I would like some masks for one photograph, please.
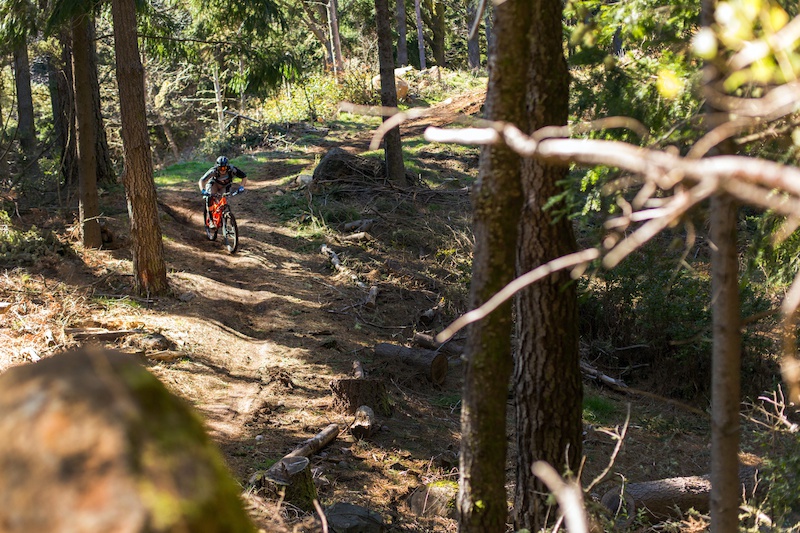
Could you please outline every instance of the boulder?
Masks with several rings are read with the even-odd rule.
[[[0,529],[5,533],[54,532],[249,532],[255,530],[241,503],[239,487],[231,477],[217,448],[211,443],[197,414],[183,401],[172,394],[130,355],[97,349],[80,349],[10,369],[0,376]]]

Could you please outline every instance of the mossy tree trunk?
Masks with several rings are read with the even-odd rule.
[[[504,532],[507,516],[505,484],[506,438],[506,414],[509,380],[512,369],[512,306],[509,302],[469,328],[465,354],[465,377],[461,419],[462,432],[458,505],[461,532]],[[484,303],[514,278],[519,215],[522,204],[519,155],[503,144],[482,148],[478,180],[473,191],[475,243],[470,301],[470,307],[474,308]],[[523,116],[526,86],[525,71],[519,67],[517,52],[526,49],[526,28],[530,18],[530,4],[526,2],[506,2],[497,6],[498,39],[489,58],[490,75],[486,103],[487,119],[519,123]]]

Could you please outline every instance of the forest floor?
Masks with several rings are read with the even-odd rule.
[[[469,199],[464,187],[477,173],[477,151],[432,151],[427,170],[442,176],[442,194],[408,196],[392,214],[375,201],[375,194],[399,194],[391,191],[362,196],[348,193],[354,215],[378,219],[368,243],[347,242],[335,223],[317,233],[302,230],[302,216],[288,221],[268,206],[280,205],[280,197],[310,198],[311,191],[296,184],[296,175],[313,173],[316,162],[333,146],[358,154],[366,150],[372,130],[319,132],[313,142],[266,147],[267,162],[249,173],[247,193],[231,199],[241,235],[239,251],[231,256],[218,241],[209,241],[203,232],[199,195],[194,181],[160,187],[161,220],[172,296],[147,300],[131,296],[131,257],[125,246],[112,250],[84,250],[73,242],[74,255],[40,262],[31,267],[6,270],[0,281],[0,300],[11,304],[0,327],[0,369],[49,355],[75,343],[69,328],[139,329],[165,336],[169,345],[154,350],[139,343],[133,334],[110,344],[137,354],[168,388],[191,403],[205,417],[210,433],[222,450],[235,478],[246,488],[249,478],[333,422],[342,429],[335,441],[310,459],[323,508],[340,501],[360,505],[381,514],[390,531],[456,531],[452,517],[416,517],[407,506],[408,496],[421,485],[439,480],[457,481],[462,364],[452,357],[445,383],[434,386],[409,369],[374,355],[373,348],[379,342],[407,345],[415,332],[437,333],[463,310],[470,276],[460,261],[411,231],[422,226],[432,239],[452,239],[469,248],[469,218]],[[619,394],[586,380],[584,463],[582,479],[586,485],[608,465],[617,441],[604,430],[619,431],[630,408],[630,420],[624,444],[598,494],[615,484],[709,473],[710,424],[706,415],[652,397]],[[362,362],[368,374],[384,379],[394,410],[371,439],[356,442],[347,430],[353,418],[334,409],[330,381],[350,376],[354,360]],[[276,517],[298,531],[315,531],[314,515],[284,504],[276,512],[276,502],[249,491],[246,500],[255,522],[266,531],[277,531]],[[480,110],[482,93],[456,98],[440,107],[436,115],[403,127],[404,136],[430,122],[443,125]],[[338,253],[344,264],[362,280],[380,288],[375,308],[363,305],[366,293],[348,276],[333,269],[328,256],[320,252],[322,242]],[[110,228],[125,237],[125,199],[120,191],[102,197]],[[43,209],[21,214],[24,223],[57,229],[64,226],[64,219]],[[513,404],[509,398],[509,492],[513,494],[514,465]],[[436,307],[441,312],[430,321],[423,321],[422,313]],[[682,529],[696,528],[696,518],[685,517]],[[413,218],[404,209],[410,205],[415,209]]]

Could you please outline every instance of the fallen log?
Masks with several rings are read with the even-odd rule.
[[[445,353],[449,357],[460,357],[464,351],[464,346],[451,340],[444,343],[439,343],[430,335],[418,332],[416,332],[412,338],[412,342],[420,347]]]
[[[660,479],[646,482],[630,483],[605,493],[601,499],[601,504],[615,515],[622,515],[632,522],[640,510],[655,519],[662,519],[677,515],[677,511],[684,512],[693,509],[702,513],[708,512],[711,483],[709,475]],[[752,496],[756,486],[757,468],[752,466],[741,466],[739,473],[742,492],[748,497]]]
[[[338,424],[332,423],[316,435],[297,446],[292,452],[288,453],[285,457],[309,457],[328,445],[336,438],[340,430]]]
[[[340,237],[339,236],[339,240],[347,242],[359,242],[368,241],[373,239],[371,235],[367,232],[363,232],[363,231]]]
[[[379,343],[374,348],[375,355],[386,358],[390,358],[394,360],[399,360],[410,365],[418,371],[434,384],[439,385],[443,384],[446,378],[448,367],[448,361],[447,356],[439,352],[425,349],[414,349],[387,343]]]
[[[145,331],[141,329],[115,330],[108,330],[104,328],[65,328],[64,330],[65,334],[69,334],[76,340],[101,340],[105,341],[118,339],[125,336],[145,333]]]
[[[343,229],[348,232],[366,232],[370,230],[375,223],[375,219],[360,219],[358,220],[349,222],[344,224]]]

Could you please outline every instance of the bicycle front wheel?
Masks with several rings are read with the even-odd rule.
[[[234,216],[232,212],[228,211],[223,216],[223,227],[222,225],[224,242],[227,249],[231,254],[235,253],[238,247],[238,227]]]

